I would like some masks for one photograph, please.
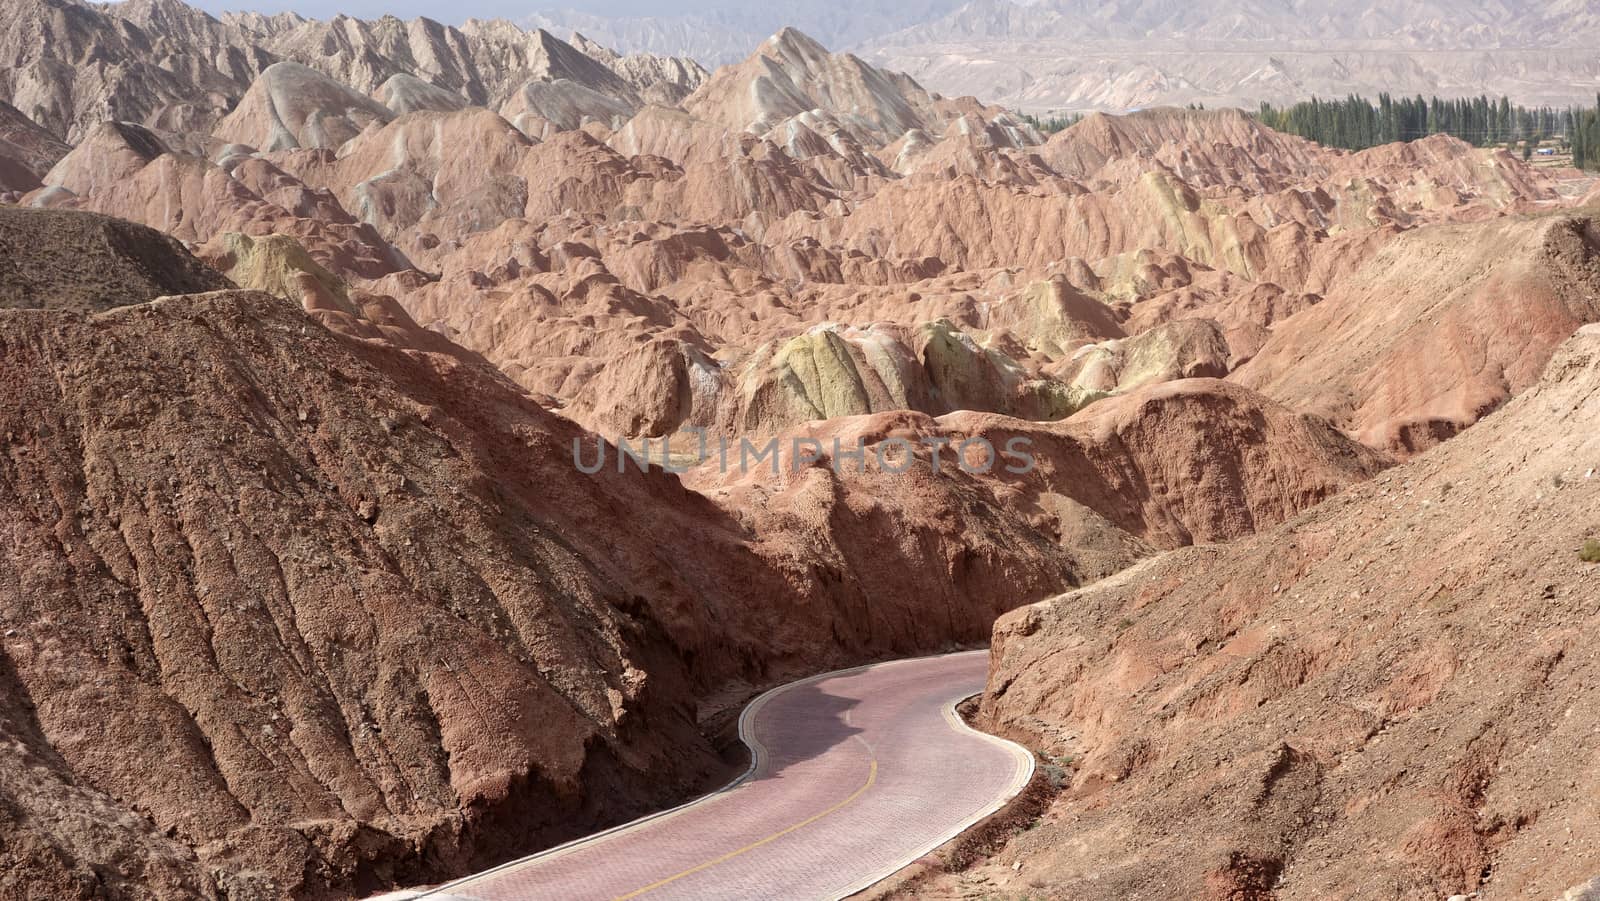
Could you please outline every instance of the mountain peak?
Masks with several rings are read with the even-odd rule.
[[[829,56],[829,50],[816,40],[795,27],[785,26],[765,41],[762,46],[762,50],[774,50],[788,54],[799,54],[809,56]]]

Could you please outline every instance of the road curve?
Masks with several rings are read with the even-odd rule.
[[[987,665],[986,650],[884,663],[821,675],[776,688],[753,701],[740,716],[740,736],[752,750],[751,770],[730,786],[683,806],[452,883],[417,896],[434,901],[616,901],[639,898],[651,901],[738,899],[836,899],[864,889],[930,851],[1001,806],[1027,783],[1033,768],[1032,756],[1017,745],[968,729],[954,713],[954,703],[983,689]]]

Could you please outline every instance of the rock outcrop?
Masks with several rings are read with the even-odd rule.
[[[814,666],[980,640],[999,611],[1077,580],[1071,556],[996,503],[979,523],[955,514],[995,498],[925,475],[921,492],[902,496],[886,476],[863,477],[889,516],[848,514],[838,498],[802,515],[796,506],[755,539],[744,523],[657,468],[578,469],[575,448],[595,439],[542,408],[486,367],[386,339],[332,331],[281,297],[231,290],[169,297],[92,314],[68,309],[0,312],[0,343],[11,388],[0,403],[0,428],[10,448],[0,501],[16,551],[0,558],[0,586],[17,601],[0,614],[1,726],[34,765],[28,778],[0,780],[6,803],[5,880],[101,897],[137,890],[149,897],[324,897],[446,877],[665,803],[721,775],[722,765],[698,718],[696,697],[718,686],[760,683]],[[232,244],[233,270],[246,280],[310,267],[269,240]],[[909,533],[895,568],[861,568],[846,558]],[[35,219],[100,221],[81,214],[24,212]],[[828,549],[811,544],[817,530],[836,536]],[[989,600],[953,606],[965,594]]]
[[[128,3],[126,7],[166,13],[162,17],[117,16],[118,6],[103,7],[62,0],[6,0],[0,9],[0,98],[59,138],[75,142],[96,122],[118,120],[178,131],[206,128],[217,120],[254,76],[273,62],[271,55],[246,42],[220,44],[193,40],[218,21],[182,3],[150,2]],[[186,23],[174,31],[171,27],[180,19]]]
[[[896,79],[847,54],[833,54],[794,28],[787,28],[770,37],[746,62],[720,70],[684,102],[687,112],[736,130],[764,133],[790,118],[818,109],[834,116],[859,140],[887,143],[915,128],[927,130],[931,122],[931,99],[911,82]]]
[[[0,102],[0,195],[24,193],[40,186],[42,178],[71,148],[10,105]]]
[[[385,241],[371,225],[357,223],[332,197],[309,186],[271,163],[234,148],[225,148],[218,163],[199,156],[171,152],[153,132],[127,123],[102,123],[45,175],[45,188],[23,198],[31,206],[86,209],[130,219],[162,230],[191,243],[200,244],[226,232],[291,235],[324,264],[344,275],[373,278],[411,267],[408,260]]]
[[[395,115],[389,108],[311,68],[292,62],[278,62],[263,71],[230,114],[218,123],[213,133],[223,141],[250,146],[266,152],[305,148],[336,149],[362,131],[369,123],[386,123]]]
[[[76,141],[98,121],[126,121],[171,133],[207,133],[248,98],[259,77],[279,62],[309,67],[343,89],[374,97],[397,114],[423,109],[452,109],[468,103],[502,108],[517,96],[518,112],[527,110],[530,91],[551,112],[581,101],[615,103],[630,113],[642,102],[675,103],[705,79],[705,71],[689,59],[642,54],[620,55],[580,37],[581,50],[540,29],[526,31],[507,22],[470,22],[458,28],[421,18],[405,21],[389,16],[370,22],[341,15],[318,21],[291,14],[229,13],[218,19],[176,0],[135,0],[92,6],[53,0],[9,0],[0,19],[0,101],[11,104],[56,137]],[[294,69],[275,74],[269,97],[251,100],[254,127],[272,139],[325,147],[343,131],[342,118],[360,122],[375,115],[339,91]],[[311,135],[301,136],[302,117],[314,110]],[[243,142],[265,150],[273,143],[259,136]]]
[[[912,131],[943,134],[947,121],[958,116],[905,75],[880,70],[847,53],[833,53],[795,28],[784,28],[768,39],[745,62],[721,68],[683,102],[685,111],[733,130],[765,134],[789,121],[820,117],[834,124],[864,146],[881,147]],[[1020,121],[998,109],[984,111],[991,117],[1003,117],[1013,128],[1004,134],[1019,145],[1039,142],[1040,136]]]
[[[999,622],[983,721],[1067,766],[1068,791],[991,865],[996,887],[1041,887],[1077,898],[1120,898],[1134,892],[1225,898],[1270,891],[1281,896],[1555,896],[1590,877],[1598,832],[1591,712],[1600,701],[1587,636],[1594,628],[1594,566],[1579,559],[1585,539],[1595,540],[1596,399],[1600,397],[1600,330],[1588,325],[1557,349],[1537,383],[1461,436],[1274,529],[1226,546],[1188,549],[1159,557],[1088,588],[1017,611]]]
[[[1419,452],[1459,432],[1535,381],[1555,348],[1582,323],[1600,321],[1600,225],[1588,214],[1499,221],[1470,226],[1442,225],[1399,235],[1347,277],[1319,303],[1279,324],[1253,360],[1234,375],[1237,380],[1276,398],[1329,417],[1368,444],[1404,453]]]
[[[411,74],[402,72],[389,77],[373,93],[373,98],[397,115],[422,111],[451,112],[464,108],[469,102],[459,95],[439,86],[424,81]]]
[[[584,54],[604,64],[635,89],[646,103],[675,106],[691,93],[709,77],[709,72],[695,60],[687,57],[664,56],[650,53],[621,54],[576,32],[572,36],[571,45]]]
[[[1086,120],[1052,137],[974,98],[951,99],[787,29],[721,71],[498,23],[203,13],[174,0],[0,0],[0,222],[0,536],[0,738],[17,765],[0,765],[0,896],[335,899],[441,880],[667,804],[725,776],[719,745],[734,708],[766,684],[825,668],[988,641],[997,616],[1076,588],[1076,593],[1002,622],[987,721],[1075,762],[1070,790],[986,884],[1019,894],[1267,896],[1277,884],[1363,896],[1467,892],[1503,847],[1543,848],[1593,817],[1560,809],[1538,772],[1565,772],[1541,737],[1578,747],[1549,683],[1583,703],[1584,578],[1554,564],[1554,542],[1599,537],[1579,513],[1593,443],[1576,437],[1593,334],[1551,357],[1579,325],[1600,319],[1600,245],[1582,176],[1438,136],[1349,154],[1276,133],[1238,111],[1164,110]],[[1515,877],[1542,891],[1589,878],[1568,868]],[[1423,726],[1391,757],[1370,737]]]
[[[1059,377],[1084,390],[1106,393],[1123,392],[1148,384],[1191,378],[1222,378],[1229,373],[1231,353],[1229,345],[1219,326],[1212,320],[1191,318],[1158,325],[1131,338],[1112,340],[1080,348],[1055,372]]]
[[[234,287],[233,283],[189,254],[178,241],[158,231],[121,220],[90,213],[0,208],[0,308],[14,310],[61,310],[99,312],[164,296],[221,290]]]
[[[945,319],[907,329],[879,326],[857,331],[824,324],[780,343],[765,344],[744,360],[728,391],[733,405],[718,424],[722,433],[766,435],[809,421],[897,410],[912,410],[937,415],[958,410],[978,410],[1039,420],[1060,419],[1084,405],[1093,397],[1052,379],[1031,377],[1022,366],[1001,351],[987,348]]]

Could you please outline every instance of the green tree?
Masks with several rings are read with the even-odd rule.
[[[1305,137],[1329,146],[1358,150],[1389,142],[1414,140],[1433,134],[1449,134],[1478,146],[1514,146],[1517,141],[1524,141],[1524,158],[1531,157],[1534,145],[1546,135],[1561,135],[1573,148],[1575,165],[1600,169],[1600,96],[1594,109],[1572,108],[1562,111],[1549,107],[1532,109],[1514,105],[1507,96],[1492,100],[1487,95],[1450,99],[1414,97],[1397,99],[1383,92],[1375,104],[1354,93],[1341,100],[1326,100],[1316,97],[1282,108],[1262,102],[1256,114],[1262,123],[1276,130]]]

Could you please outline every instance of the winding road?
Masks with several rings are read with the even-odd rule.
[[[740,735],[753,751],[750,771],[730,786],[683,806],[451,883],[418,896],[433,901],[572,901],[763,899],[836,899],[866,889],[995,811],[1024,787],[1033,772],[1032,756],[1019,746],[966,728],[953,711],[955,703],[983,689],[987,665],[986,650],[884,663],[821,675],[775,688],[751,702],[740,717]]]

